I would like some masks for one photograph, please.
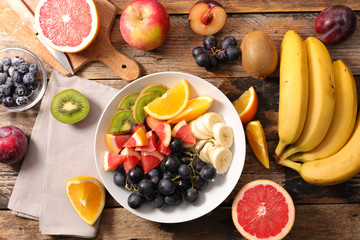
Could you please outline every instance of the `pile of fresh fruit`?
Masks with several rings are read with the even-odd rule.
[[[111,151],[104,151],[103,164],[104,171],[115,171],[114,184],[134,192],[128,197],[128,205],[135,209],[140,207],[144,201],[149,200],[155,208],[160,208],[166,205],[173,205],[180,202],[184,198],[187,202],[192,203],[198,199],[200,190],[204,189],[210,181],[214,180],[217,174],[224,174],[228,169],[232,160],[232,153],[229,149],[233,143],[233,135],[232,128],[227,125],[221,114],[207,111],[213,103],[212,97],[204,96],[189,99],[189,88],[186,80],[182,80],[171,89],[159,84],[153,84],[146,87],[138,93],[129,94],[123,97],[118,105],[119,111],[114,116],[110,124],[109,131],[106,135],[106,141]],[[174,100],[174,104],[168,104]]]
[[[0,103],[7,107],[10,107],[18,105],[19,106],[25,105],[29,103],[28,97],[32,94],[32,92],[38,88],[39,84],[36,78],[39,72],[37,64],[27,64],[23,58],[17,56],[11,59],[8,57],[3,57],[0,66]]]

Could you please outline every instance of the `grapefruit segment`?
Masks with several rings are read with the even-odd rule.
[[[162,122],[162,123],[156,126],[153,130],[157,135],[164,145],[165,147],[169,146],[171,139],[171,125],[166,122]]]
[[[125,161],[123,163],[124,168],[127,174],[129,171],[129,170],[136,166],[141,159],[141,157],[140,153],[136,151],[132,148],[125,147],[121,152],[121,155],[125,157]]]
[[[73,53],[82,51],[90,45],[96,37],[99,29],[99,19],[96,7],[92,0],[74,0],[70,1],[64,0],[40,0],[35,11],[35,24],[39,35],[45,42],[48,45],[55,50],[63,52],[69,52]]]
[[[147,146],[148,144],[148,140],[146,134],[143,129],[144,128],[139,127],[131,136],[128,141],[124,144],[124,147],[132,147]]]
[[[156,142],[155,137],[152,131],[148,131],[146,134],[146,136],[148,141],[148,145],[144,146],[139,146],[134,149],[137,151],[141,151],[139,152],[143,151],[154,152],[156,149]]]
[[[143,151],[141,154],[141,164],[143,168],[144,172],[144,174],[146,174],[151,170],[158,166],[164,158],[164,155],[156,151],[152,152]]]
[[[239,232],[247,239],[253,240],[264,239],[282,239],[288,234],[292,227],[295,219],[295,208],[292,198],[286,190],[278,184],[269,180],[256,180],[245,185],[237,194],[232,205],[232,217],[234,224]]]
[[[189,147],[193,146],[196,142],[195,138],[193,136],[190,128],[186,122],[187,121],[183,120],[176,124],[172,130],[172,137],[176,137],[181,139],[183,142],[185,147]]]
[[[116,169],[118,167],[126,160],[125,156],[122,155],[118,155],[117,153],[105,151],[104,153],[103,160],[103,165],[104,171],[112,171]]]
[[[119,134],[121,135],[112,134],[108,133],[107,135],[106,133],[106,142],[111,151],[115,153],[119,153],[124,146],[124,144],[128,141],[131,136],[130,134]]]

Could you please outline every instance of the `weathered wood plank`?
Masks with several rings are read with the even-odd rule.
[[[280,0],[265,1],[257,0],[245,0],[241,1],[237,0],[218,0],[223,6],[228,13],[245,13],[268,12],[298,12],[321,11],[327,7],[337,4],[342,4],[346,5],[350,7],[354,10],[360,10],[360,3],[356,0],[318,0],[310,1],[292,0],[294,1]],[[188,14],[190,9],[196,1],[190,1],[182,0],[178,1],[168,0],[159,0],[170,14]],[[113,4],[118,7],[119,11],[118,10],[119,15],[123,10],[132,0],[108,0]],[[38,0],[25,0],[30,5],[31,9],[35,9]]]
[[[208,214],[195,220],[189,222],[174,224],[161,224],[145,220],[129,212],[123,208],[113,208],[104,210],[96,239],[243,239],[234,226],[232,220],[230,207],[220,207]],[[360,204],[333,204],[331,205],[297,205],[295,222],[293,227],[289,234],[285,239],[301,240],[305,239],[328,240],[335,240],[340,239],[347,240],[360,238],[360,234],[358,228],[360,213]],[[39,231],[39,225],[37,221],[25,219],[12,215],[10,211],[0,211],[0,227],[1,225],[0,239],[16,240],[31,239],[57,239],[61,238],[43,235]],[[66,238],[70,240],[74,238]]]
[[[126,44],[120,34],[118,24],[119,16],[116,20],[111,32],[111,38],[113,45],[123,53],[137,61],[141,66],[143,75],[164,71],[177,71],[189,73],[205,78],[250,77],[241,65],[241,60],[219,65],[218,70],[212,73],[205,71],[205,69],[197,66],[191,54],[193,48],[202,44],[203,37],[192,32],[188,24],[185,16],[179,15],[172,15],[170,31],[166,41],[160,48],[147,52],[135,49]],[[224,28],[217,35],[219,42],[224,36],[231,35],[235,37],[240,45],[242,39],[246,33],[255,29],[259,29],[268,33],[273,39],[278,49],[285,33],[290,29],[297,31],[304,39],[309,36],[316,36],[313,27],[316,17],[315,13],[281,13],[277,14],[253,14],[235,15],[229,16],[228,20]],[[360,34],[360,28],[357,28],[353,36],[341,44],[328,46],[329,51],[333,60],[341,58],[355,75],[360,75]],[[97,62],[86,64],[77,74],[78,75],[90,79],[118,79],[118,76],[104,64]],[[0,32],[1,41],[0,48],[11,46],[21,46],[17,41],[4,32]],[[50,66],[46,64],[48,75],[51,70]],[[278,67],[272,76],[278,76]],[[360,18],[360,13],[357,13],[357,17]]]

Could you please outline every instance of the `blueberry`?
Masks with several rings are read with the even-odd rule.
[[[22,63],[17,66],[17,71],[20,73],[24,74],[28,72],[29,72],[29,67],[26,63]]]
[[[170,145],[169,145],[172,152],[173,153],[182,153],[184,146],[183,141],[179,138],[176,137],[171,140]]]
[[[12,57],[12,61],[11,61],[13,66],[16,66],[20,64],[25,62],[25,61],[22,57],[16,56],[13,58]]]
[[[33,74],[29,72],[27,73],[23,76],[23,83],[26,84],[31,84],[35,82],[35,78]]]
[[[7,57],[4,57],[3,56],[2,61],[3,66],[10,66],[11,64],[11,59]]]
[[[190,203],[194,203],[198,198],[199,196],[199,191],[195,189],[191,188],[189,189],[187,189],[184,196],[185,200]]]
[[[165,195],[170,195],[174,193],[176,189],[176,187],[175,183],[171,180],[167,178],[164,178],[159,181],[158,188],[159,192]]]
[[[137,192],[133,192],[133,193],[129,195],[127,202],[129,206],[130,207],[134,209],[136,209],[140,207],[143,203],[144,202],[144,198]]]
[[[9,76],[13,76],[14,71],[16,71],[15,67],[14,66],[10,66],[8,69],[8,72]]]
[[[179,174],[181,178],[185,179],[189,179],[190,178],[192,174],[192,170],[191,169],[188,165],[184,164],[181,164],[178,169],[178,174]]]
[[[29,68],[29,72],[31,73],[36,77],[39,71],[37,65],[35,64],[30,64]]]
[[[118,172],[114,175],[113,180],[115,184],[116,185],[120,187],[124,187],[126,182],[126,174],[124,173]]]
[[[3,65],[4,64],[0,63],[0,72],[2,72],[4,70]]]
[[[28,85],[28,88],[31,90],[35,90],[39,87],[39,83],[36,81],[33,83]]]
[[[143,170],[139,169],[141,168],[135,167],[131,169],[130,169],[127,176],[129,181],[130,181],[131,184],[138,184],[143,178],[143,174],[144,176]]]
[[[165,201],[164,196],[158,193],[156,193],[151,202],[153,207],[156,208],[161,208],[165,205]]]
[[[24,96],[28,96],[33,92],[26,86],[24,86],[24,92],[25,90]]]
[[[0,85],[0,96],[5,97],[5,96],[9,96],[11,93],[11,89],[7,86],[3,84],[4,85]]]
[[[14,86],[14,82],[12,78],[13,77],[8,77],[6,80],[5,85],[11,89],[12,89],[16,86]]]
[[[22,82],[21,75],[18,71],[14,71],[13,76],[12,77],[15,82],[20,83]]]
[[[26,92],[25,87],[24,85],[20,85],[15,88],[15,93],[20,96],[24,96],[25,94],[25,90]]]
[[[6,72],[0,72],[0,85],[5,83],[6,79],[7,79],[8,75]]]
[[[12,97],[15,102],[16,100],[16,99],[20,96],[15,93],[14,94],[13,92]]]
[[[3,105],[7,107],[11,107],[14,103],[14,99],[12,97],[9,96],[5,97],[2,101]]]
[[[17,98],[15,102],[16,102],[16,104],[20,106],[25,105],[29,103],[29,99],[27,97],[21,96]]]
[[[140,181],[138,185],[138,189],[141,195],[146,196],[152,195],[152,194],[155,189],[155,184],[153,184],[150,180],[146,179],[144,179]]]
[[[201,169],[200,174],[201,178],[205,180],[205,181],[209,181],[215,179],[215,178],[217,174],[216,169],[211,165],[209,164],[205,166]]]

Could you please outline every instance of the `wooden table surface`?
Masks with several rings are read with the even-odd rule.
[[[281,184],[290,194],[295,202],[296,214],[295,224],[286,239],[360,239],[360,175],[340,185],[329,187],[320,187],[309,185],[294,171],[275,164],[273,157],[270,157],[270,169],[265,169],[257,160],[247,144],[245,165],[239,181],[234,190],[220,206],[205,216],[189,222],[176,224],[161,224],[148,221],[134,215],[122,207],[108,194],[98,234],[97,239],[243,239],[234,226],[231,219],[231,204],[235,195],[244,184],[257,179],[269,179]],[[171,26],[166,42],[156,50],[146,52],[134,49],[125,43],[119,31],[119,19],[121,12],[131,0],[110,0],[118,9],[118,14],[111,32],[111,39],[114,46],[125,54],[134,59],[141,65],[142,75],[165,71],[178,71],[193,74],[207,80],[226,94],[228,98],[232,101],[251,86],[255,86],[259,99],[259,106],[255,119],[260,120],[265,130],[270,156],[272,155],[278,139],[277,128],[278,95],[279,91],[278,68],[271,76],[264,80],[259,80],[248,75],[241,65],[241,60],[221,65],[213,74],[197,66],[191,54],[193,48],[202,44],[203,37],[194,33],[190,28],[187,19],[189,10],[195,1],[177,0],[160,0],[170,14]],[[266,31],[272,38],[278,50],[285,32],[292,29],[299,33],[304,39],[309,36],[315,36],[314,23],[319,12],[329,6],[336,4],[345,4],[354,10],[359,24],[353,36],[343,43],[328,47],[332,60],[342,59],[354,74],[359,92],[360,68],[360,0],[315,0],[311,1],[297,0],[273,0],[269,1],[255,0],[223,0],[222,3],[229,15],[224,27],[216,36],[220,39],[231,34],[237,39],[239,44],[246,33],[254,29]],[[56,237],[41,235],[38,222],[14,216],[7,207],[8,201],[21,166],[21,162],[11,166],[0,164],[0,239],[51,239]],[[128,84],[102,63],[92,62],[83,67],[76,75],[120,89]],[[13,125],[23,130],[30,140],[32,130],[40,105],[38,104],[33,108],[21,113],[0,113],[0,126]],[[25,47],[1,29],[0,34],[0,48],[14,46]],[[47,72],[49,77],[52,70],[51,66],[45,63]]]

